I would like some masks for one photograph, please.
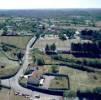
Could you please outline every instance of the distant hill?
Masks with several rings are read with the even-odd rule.
[[[47,10],[0,10],[0,16],[18,16],[33,17],[38,17],[40,18],[45,17],[60,17],[75,16],[90,16],[94,17],[101,18],[101,9],[56,9],[50,10],[51,9]]]

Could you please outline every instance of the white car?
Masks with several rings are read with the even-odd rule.
[[[13,94],[17,95],[20,93],[18,92],[16,92]]]
[[[27,95],[24,97],[29,98],[30,98],[30,95]]]
[[[31,96],[29,99],[30,100],[34,100]]]

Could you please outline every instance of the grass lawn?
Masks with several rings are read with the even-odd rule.
[[[70,79],[70,86],[71,90],[76,91],[79,89],[81,90],[85,90],[90,89],[91,90],[97,87],[100,87],[101,85],[101,73],[89,73],[85,71],[86,72],[78,70],[72,68],[66,67],[60,67],[60,69],[59,73],[67,75],[67,73]]]
[[[14,47],[11,46],[7,44],[0,44],[2,49],[4,50],[2,50],[4,54],[5,53],[9,58],[17,60],[18,58],[17,57],[17,53],[21,51],[21,49]]]
[[[0,42],[1,42],[13,45],[19,48],[24,49],[26,46],[28,42],[32,37],[33,36],[0,36]]]
[[[66,58],[70,60],[75,62],[80,61],[82,62],[84,60],[91,61],[95,61],[96,60],[101,62],[101,59],[97,58],[90,58],[84,57],[86,58],[80,57],[78,57],[78,58],[74,56],[71,54],[58,54],[64,58]]]
[[[52,57],[49,56],[37,49],[34,49],[32,52],[32,57],[34,62],[34,59],[38,59],[42,58],[45,62],[45,64],[53,64],[58,62],[50,58]]]
[[[18,70],[19,66],[18,62],[9,60],[0,52],[0,62],[5,64],[5,67],[4,68],[0,68],[0,77],[12,75],[13,74]]]
[[[27,86],[27,79],[23,77],[22,76],[19,80],[19,83],[24,86]]]
[[[53,88],[58,89],[68,89],[68,80],[64,77],[58,77],[56,76],[52,81],[51,79],[50,88],[55,89]]]

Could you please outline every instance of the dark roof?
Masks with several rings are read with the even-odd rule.
[[[40,79],[38,78],[33,78],[32,76],[28,78],[28,80],[27,84],[34,85],[39,85]]]

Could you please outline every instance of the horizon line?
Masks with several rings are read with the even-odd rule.
[[[4,9],[0,8],[0,10],[66,10],[71,9],[75,10],[84,9],[101,9],[101,8],[2,8]]]

